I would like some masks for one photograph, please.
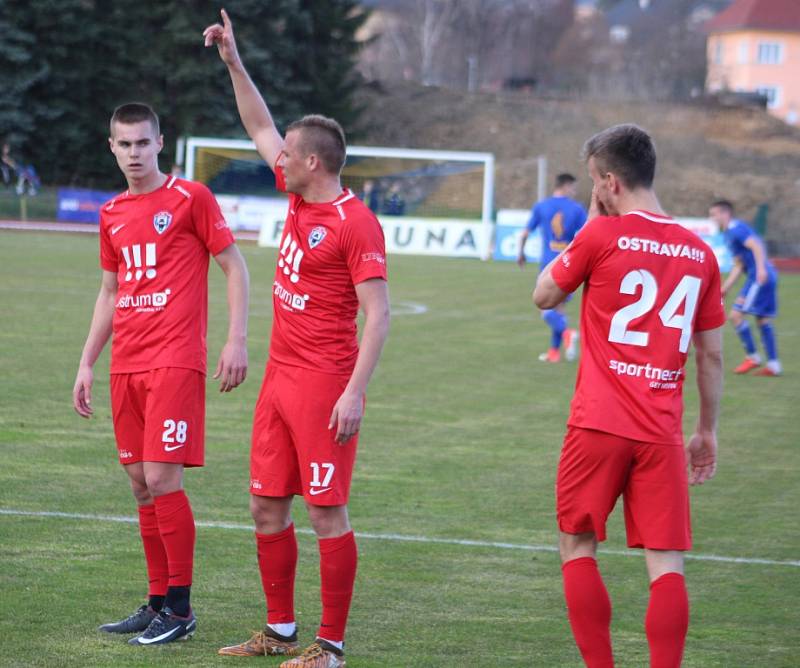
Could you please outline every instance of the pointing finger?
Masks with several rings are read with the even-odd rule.
[[[231,22],[227,13],[225,9],[223,7],[221,10],[221,15],[223,20],[223,24],[226,29],[230,27],[231,26]]]

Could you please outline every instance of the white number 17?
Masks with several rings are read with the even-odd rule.
[[[658,290],[656,278],[646,269],[638,269],[627,273],[620,284],[620,293],[634,295],[640,285],[643,289],[637,301],[617,311],[612,318],[608,339],[612,342],[645,347],[649,343],[649,332],[627,329],[631,321],[646,314],[654,308]],[[681,330],[679,349],[681,353],[687,353],[692,333],[692,323],[697,304],[701,282],[699,278],[687,275],[682,278],[658,313],[664,326]],[[682,314],[676,313],[685,299],[685,307]]]

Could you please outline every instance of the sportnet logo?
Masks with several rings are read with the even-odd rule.
[[[666,369],[652,366],[649,362],[645,365],[625,362],[613,359],[609,361],[609,369],[618,376],[641,378],[642,377],[650,381],[650,389],[676,389],[684,374],[684,369]]]
[[[133,308],[138,312],[159,311],[164,309],[168,301],[169,296],[171,292],[170,288],[164,291],[146,294],[134,295],[125,295],[118,300],[115,308],[122,309],[128,309]]]

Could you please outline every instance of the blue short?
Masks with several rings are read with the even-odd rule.
[[[776,316],[778,304],[777,295],[777,276],[770,271],[768,281],[760,286],[755,280],[748,277],[733,306],[734,310],[760,317],[771,318]]]

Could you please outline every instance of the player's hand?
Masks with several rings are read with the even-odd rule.
[[[768,274],[765,268],[757,268],[756,275],[756,281],[758,285],[762,286],[767,283],[768,279]]]
[[[340,444],[344,444],[354,436],[359,430],[364,411],[364,393],[351,391],[346,389],[336,402],[329,420],[328,430],[336,428],[335,441]]]
[[[216,23],[208,27],[203,31],[204,43],[205,47],[209,47],[213,45],[217,46],[220,57],[226,65],[233,65],[240,61],[240,60],[234,36],[232,24],[228,15],[225,9],[221,9],[222,25]]]
[[[517,258],[517,265],[521,268],[519,269],[524,269],[526,262],[527,261],[525,256],[524,251],[520,251],[520,252]]]
[[[690,439],[687,446],[687,452],[689,463],[689,485],[695,485],[701,484],[714,477],[716,470],[717,448],[716,435],[712,432],[696,432]]]
[[[591,220],[596,217],[601,216],[607,216],[608,212],[598,196],[595,188],[593,187],[591,195],[590,205],[586,220]]]
[[[248,356],[246,342],[234,342],[228,341],[223,348],[213,378],[220,379],[219,392],[229,392],[243,382],[246,378],[248,363]]]
[[[81,416],[85,418],[89,418],[93,412],[91,405],[91,392],[93,381],[93,370],[89,367],[80,367],[74,385],[72,394],[74,410]]]

